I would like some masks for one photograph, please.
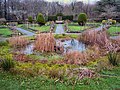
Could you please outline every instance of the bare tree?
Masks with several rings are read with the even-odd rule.
[[[116,10],[116,7],[115,6],[107,5],[104,7],[104,12],[99,16],[101,17],[105,17],[109,19],[110,18],[118,16],[118,13],[114,10]]]

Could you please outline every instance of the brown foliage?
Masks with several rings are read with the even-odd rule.
[[[79,79],[82,79],[88,77],[86,78],[91,78],[95,76],[96,75],[94,71],[87,69],[83,69],[79,74]]]
[[[70,52],[66,53],[65,58],[65,63],[68,64],[86,64],[87,63],[87,59],[88,57],[86,53],[85,52],[81,53],[83,52],[73,51],[75,52]]]
[[[54,47],[56,43],[53,35],[51,34],[53,33],[44,34],[42,33],[36,36],[36,38],[35,45],[34,43],[35,48],[34,49],[41,52],[53,52],[55,50]]]
[[[65,57],[64,62],[64,63],[69,64],[77,64],[84,65],[88,63],[89,61],[94,60],[100,57],[101,55],[100,48],[97,46],[95,45],[91,47],[87,50],[85,51],[87,52],[77,52],[79,51],[70,52],[66,53],[64,57]]]
[[[29,42],[29,41],[26,37],[18,36],[16,37],[12,37],[8,40],[11,46],[16,47],[22,47],[26,46]]]
[[[95,45],[96,44],[100,46],[98,47],[104,47],[109,41],[108,37],[105,31],[101,32],[95,31],[88,31],[84,33],[79,37],[79,41],[83,41],[85,43],[89,45]]]
[[[117,45],[118,44],[120,47],[120,35],[119,37],[115,39]]]
[[[28,62],[33,60],[29,58],[29,57],[24,54],[19,54],[17,55],[18,54],[14,55],[14,59],[18,61],[27,62]]]
[[[92,59],[92,60],[100,57],[101,53],[100,48],[96,45],[95,45],[91,47],[87,50],[86,51],[87,54],[90,60]]]
[[[107,31],[96,31],[90,30],[92,31],[87,31],[82,34],[79,38],[79,41],[81,41],[87,44],[88,45],[94,46],[95,44],[99,49],[99,51],[103,50],[104,55],[111,51],[115,51],[115,52],[120,50],[120,38],[118,38],[115,40],[112,41],[114,42],[111,41],[106,32]],[[94,55],[96,56],[95,53]]]

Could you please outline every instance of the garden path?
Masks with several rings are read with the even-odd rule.
[[[106,28],[108,26],[104,26],[102,25],[98,27],[93,29],[93,30],[98,31],[102,30],[102,28]]]
[[[120,36],[113,36],[109,38],[113,39],[117,39],[120,38]]]
[[[58,24],[56,29],[55,34],[64,34],[65,32],[64,33],[64,29],[62,25],[63,24]]]
[[[17,30],[23,34],[25,34],[27,36],[31,36],[35,35],[35,33],[25,30],[21,28],[16,28]]]
[[[6,38],[0,37],[0,42],[5,41],[6,41]]]

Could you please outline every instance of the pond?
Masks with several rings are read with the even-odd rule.
[[[61,42],[64,48],[64,53],[65,53],[72,51],[80,51],[81,52],[86,50],[86,45],[84,43],[80,42],[79,41],[75,39],[70,39],[72,40],[66,40],[62,42]]]
[[[73,39],[69,39],[71,40],[62,40],[64,41],[60,40],[56,40],[56,44],[59,44],[57,43],[62,44],[60,45],[64,47],[64,53],[66,53],[72,51],[80,51],[81,52],[86,50],[86,45],[84,43],[77,41],[79,40]],[[36,53],[34,51],[34,44],[32,43],[27,46],[26,47],[26,48],[20,50],[21,53],[29,55],[30,54]]]

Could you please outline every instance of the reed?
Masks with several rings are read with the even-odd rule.
[[[98,50],[103,52],[100,52],[103,54],[101,55],[106,55],[107,53],[112,51],[117,52],[119,52],[120,50],[120,38],[118,38],[112,41],[107,34],[106,31],[96,31],[90,30],[92,31],[87,31],[82,34],[79,38],[78,40],[83,42],[88,45],[92,46],[96,46],[100,49]],[[96,56],[99,55],[98,53],[97,55],[93,54],[94,55]],[[96,51],[97,53],[97,50]]]
[[[36,50],[42,52],[54,52],[56,43],[54,37],[52,33],[48,33],[46,34],[40,33],[42,34],[38,34],[36,37],[36,39],[34,45],[34,50]]]
[[[14,37],[9,38],[9,40],[8,40],[10,45],[13,47],[17,48],[18,47],[22,47],[26,46],[29,42],[29,40],[25,37],[21,36],[18,36]]]
[[[100,47],[104,47],[109,41],[109,39],[107,33],[104,31],[100,32],[96,31],[88,31],[84,33],[79,37],[79,39],[78,40],[83,42],[89,45],[95,45],[96,44]]]

